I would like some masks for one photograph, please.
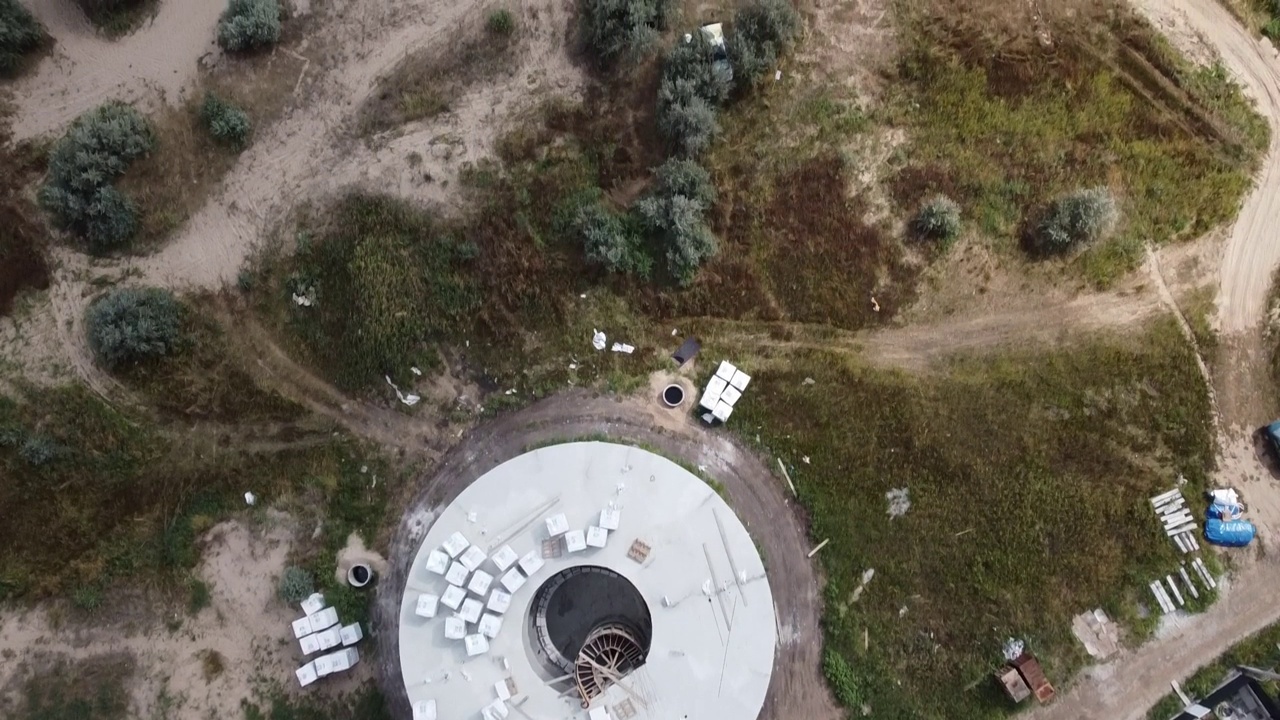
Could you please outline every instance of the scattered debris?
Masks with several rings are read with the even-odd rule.
[[[969,533],[974,532],[975,528],[968,528],[968,529],[955,533],[954,537],[959,537],[965,535]]]
[[[396,384],[392,382],[389,376],[383,376],[387,383],[389,385],[394,389],[400,402],[407,406],[414,406],[421,400],[421,396],[412,393],[406,394],[401,392],[400,388]]]
[[[1154,510],[1163,523],[1166,533],[1183,554],[1200,549],[1194,535],[1197,527],[1192,517],[1191,512],[1186,506],[1185,499],[1179,490],[1176,488],[1149,499]]]
[[[810,460],[809,456],[802,456],[802,461],[806,464],[810,464]]]
[[[863,572],[859,585],[856,587],[851,595],[851,601],[854,602],[858,601],[865,588],[874,576],[875,572],[874,568],[869,568]]]
[[[909,490],[906,488],[896,488],[886,492],[885,496],[889,504],[888,513],[891,519],[903,516],[910,508]]]
[[[616,342],[612,344],[611,351],[614,352],[619,352],[627,354],[634,353],[635,347],[629,344]]]
[[[809,377],[806,377],[803,381],[802,385],[814,385],[816,382],[813,378]]]
[[[795,486],[791,479],[781,458],[777,458],[777,463],[786,481],[794,496],[798,494]]]
[[[410,371],[416,376],[422,376],[423,374],[419,368],[415,366],[411,366]]]
[[[672,333],[671,331],[671,336],[674,337],[678,335],[678,328],[673,328]]]
[[[781,70],[777,70],[775,73],[775,81],[779,81],[781,79],[783,74]]]
[[[685,339],[672,356],[672,358],[677,364],[677,366],[682,366],[698,354],[701,346],[700,341],[697,337],[690,337]]]
[[[810,551],[807,555],[808,559],[813,557],[830,542],[829,538],[825,539]]]
[[[296,305],[306,307],[311,307],[313,303],[311,299],[305,295],[294,293],[292,296],[293,301]]]
[[[1002,652],[1007,662],[1012,662],[1020,657],[1025,652],[1025,645],[1024,641],[1011,637],[1006,640]]]
[[[873,294],[870,298],[872,306],[873,311],[878,313],[880,310],[880,306]]]
[[[244,492],[244,498],[247,505],[251,506],[255,505],[256,501],[256,496],[251,492]]]
[[[1119,636],[1117,627],[1109,618],[1101,608],[1092,611],[1088,611],[1074,617],[1072,621],[1072,632],[1084,646],[1086,651],[1091,657],[1101,660],[1105,659],[1116,653],[1119,648]]]
[[[606,334],[597,330],[593,330],[592,346],[598,351],[602,351],[605,349],[607,342]]]

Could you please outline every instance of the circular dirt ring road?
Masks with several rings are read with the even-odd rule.
[[[378,645],[376,660],[378,680],[394,717],[409,720],[411,714],[400,668],[397,625],[409,567],[422,540],[441,509],[448,506],[472,481],[504,462],[538,446],[569,440],[596,439],[633,444],[705,469],[705,473],[723,485],[727,501],[761,549],[774,599],[778,638],[769,690],[758,720],[834,720],[841,717],[820,673],[822,640],[819,622],[822,604],[817,571],[806,556],[810,544],[802,511],[762,461],[727,432],[707,428],[682,411],[663,407],[658,398],[620,399],[575,391],[549,398],[473,429],[422,480],[403,514],[388,551],[389,569],[379,584],[371,621]]]

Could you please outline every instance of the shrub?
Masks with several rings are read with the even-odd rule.
[[[181,306],[169,291],[156,288],[120,288],[110,291],[91,305],[87,313],[87,332],[90,345],[100,363],[111,369],[165,355],[175,351],[181,337]]]
[[[727,42],[728,51],[734,70],[734,76],[740,88],[754,86],[777,62],[780,55],[794,42],[799,30],[799,17],[789,0],[754,0],[736,13]]]
[[[574,231],[582,241],[587,260],[606,269],[610,272],[645,277],[650,275],[653,260],[645,253],[639,236],[628,229],[623,219],[597,202],[591,202],[580,205],[572,222]]]
[[[490,34],[501,36],[509,36],[515,31],[515,21],[511,12],[506,9],[499,9],[489,14],[486,23],[486,28]]]
[[[14,71],[21,62],[21,56],[36,49],[43,43],[45,36],[43,27],[25,7],[16,0],[0,0],[0,74],[8,74]]]
[[[659,130],[675,152],[688,156],[697,156],[707,149],[718,133],[717,106],[726,99],[731,89],[732,76],[727,63],[716,60],[716,49],[702,32],[696,32],[677,42],[664,61],[663,74],[659,85],[657,117]]]
[[[200,113],[201,118],[213,137],[219,141],[241,148],[246,145],[251,131],[251,123],[244,110],[223,100],[210,91],[205,96]]]
[[[132,12],[143,7],[147,0],[76,0],[88,19],[97,26],[103,29],[110,35],[118,35],[130,30],[142,14]]]
[[[673,84],[678,81],[689,83],[694,94],[713,106],[717,106],[727,98],[732,88],[732,71],[729,65],[718,57],[719,50],[703,32],[696,31],[679,39],[664,59],[662,77],[663,82]]]
[[[1051,251],[1062,251],[1077,245],[1095,241],[1107,233],[1113,226],[1118,215],[1115,201],[1109,190],[1103,186],[1075,191],[1059,198],[1050,207],[1036,228],[1036,239],[1043,249]]]
[[[49,438],[42,436],[29,436],[22,443],[18,451],[20,457],[29,464],[33,466],[42,466],[54,461],[62,454],[62,448]]]
[[[956,202],[943,195],[936,195],[923,205],[911,223],[913,232],[919,237],[938,241],[944,244],[954,240],[960,230],[960,207]]]
[[[823,673],[839,704],[847,708],[858,708],[863,702],[864,691],[855,672],[842,655],[829,648],[823,651]]]
[[[124,172],[132,161],[145,154],[154,146],[154,136],[146,120],[131,106],[120,103],[109,103],[78,117],[64,136],[54,146],[50,154],[48,176],[38,195],[41,205],[52,214],[58,225],[81,236],[95,252],[112,250],[122,245],[131,237],[136,226],[136,212],[131,202],[109,184]]]
[[[708,172],[691,160],[670,159],[656,173],[656,184],[652,193],[638,202],[635,209],[641,226],[653,236],[664,253],[669,274],[682,286],[691,283],[702,263],[717,252],[718,246],[715,238],[703,221],[704,212],[715,202],[715,192]]]
[[[656,41],[669,13],[671,0],[581,0],[579,32],[583,43],[601,63],[608,64],[625,55],[636,57],[648,50]]]
[[[289,604],[297,604],[311,595],[315,590],[314,580],[311,574],[303,568],[296,566],[287,566],[282,574],[279,586],[279,594],[282,600]]]
[[[228,6],[222,15],[217,28],[217,42],[225,50],[231,52],[248,51],[272,45],[278,42],[281,33],[280,8],[278,0],[229,0]]]

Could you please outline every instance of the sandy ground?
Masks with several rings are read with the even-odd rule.
[[[29,0],[26,4],[57,41],[52,54],[12,86],[16,107],[14,127],[15,140],[55,133],[81,113],[111,99],[142,103],[146,107],[154,107],[158,101],[178,102],[197,75],[200,58],[206,55],[216,57],[219,51],[214,40],[217,21],[226,3],[210,0],[169,0],[159,3],[157,14],[134,33],[115,41],[100,36],[72,0]]]
[[[7,659],[0,666],[0,688],[16,688],[13,682],[53,656],[73,661],[120,652],[130,654],[138,665],[129,687],[131,699],[130,717],[151,717],[160,711],[163,695],[173,702],[174,717],[241,717],[240,703],[259,677],[288,679],[302,657],[291,632],[290,622],[300,613],[277,600],[276,588],[294,537],[289,517],[269,514],[265,527],[251,527],[236,521],[224,522],[209,531],[198,574],[211,588],[212,604],[194,616],[174,615],[180,624],[175,631],[156,624],[154,616],[103,624],[75,619],[58,619],[47,607],[27,612],[0,614],[0,649]],[[350,675],[325,684],[322,692],[339,692],[353,688],[371,675],[374,663],[363,663]],[[201,656],[210,650],[222,655],[223,672],[207,679]]]

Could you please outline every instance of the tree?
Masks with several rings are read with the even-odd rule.
[[[671,159],[658,169],[653,193],[636,203],[635,210],[639,223],[655,240],[664,253],[669,274],[682,286],[692,283],[701,264],[718,252],[718,243],[704,222],[704,214],[715,201],[715,192],[708,173],[691,160]]]
[[[672,0],[581,0],[579,32],[583,43],[596,57],[601,64],[609,64],[624,56],[637,57],[652,47],[665,25],[670,6]]]
[[[110,291],[93,303],[87,311],[87,333],[90,346],[99,362],[108,369],[116,369],[166,355],[175,351],[181,339],[181,306],[169,291],[157,288],[119,288]]]
[[[663,80],[659,90],[658,126],[660,132],[675,152],[687,157],[696,157],[706,151],[719,133],[716,109],[703,98],[697,95],[694,84],[684,80],[671,81]]]
[[[1059,198],[1053,202],[1038,225],[1035,235],[1037,241],[1042,248],[1049,251],[1064,251],[1078,245],[1097,241],[1113,227],[1118,215],[1115,199],[1106,187],[1095,187],[1075,191]]]
[[[582,241],[587,261],[605,268],[609,272],[648,278],[652,267],[652,259],[643,249],[640,237],[629,229],[623,219],[597,201],[582,204],[577,210],[573,222],[573,229]]]
[[[754,0],[737,11],[727,43],[728,50],[734,69],[735,79],[740,87],[746,88],[754,86],[777,62],[781,54],[792,45],[799,31],[799,17],[789,0]]]
[[[280,8],[278,0],[229,0],[228,6],[222,15],[217,28],[217,42],[227,52],[239,52],[248,51],[272,45],[278,42],[281,33]]]
[[[44,28],[27,9],[16,0],[0,0],[0,74],[8,74],[16,70],[21,61],[22,56],[40,47],[45,38]]]
[[[131,106],[113,101],[79,116],[50,152],[48,176],[39,193],[39,201],[54,217],[55,223],[87,240],[90,251],[101,252],[117,249],[131,238],[136,228],[136,211],[132,203],[110,184],[134,161],[150,151],[155,143],[149,123]]]
[[[929,199],[921,208],[911,223],[912,229],[917,236],[926,239],[935,240],[942,244],[950,243],[959,234],[961,222],[959,204],[944,195],[939,194]]]
[[[244,110],[222,99],[210,91],[206,95],[201,108],[201,119],[215,139],[242,149],[247,143],[251,130],[251,123]]]

